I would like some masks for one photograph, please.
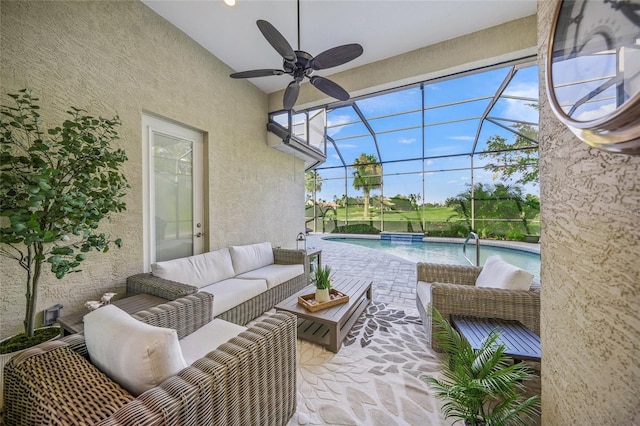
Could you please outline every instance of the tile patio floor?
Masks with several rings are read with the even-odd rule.
[[[322,264],[330,266],[334,274],[342,276],[369,280],[373,281],[373,299],[403,308],[415,308],[416,263],[372,249],[351,244],[322,240],[323,234],[309,234],[307,238],[307,248],[322,248]]]

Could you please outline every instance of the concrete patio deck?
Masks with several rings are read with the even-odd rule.
[[[359,278],[373,281],[373,300],[379,301],[402,308],[415,308],[416,263],[372,249],[351,244],[322,240],[323,234],[309,234],[307,238],[307,248],[317,248],[322,249],[322,264],[330,266],[334,274],[342,276]]]

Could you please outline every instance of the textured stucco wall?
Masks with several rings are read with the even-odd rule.
[[[332,75],[330,79],[341,85],[354,97],[418,82],[428,79],[520,58],[536,54],[536,15],[527,17],[422,48],[413,51]],[[302,84],[297,104],[300,108],[334,101],[307,83]],[[272,111],[282,109],[283,90],[269,95],[269,109]]]
[[[543,425],[589,424],[594,425],[640,425],[640,247],[640,157],[607,154],[590,148],[579,140],[555,118],[549,107],[544,86],[544,68],[547,45],[555,2],[540,0],[538,4],[538,33],[540,76],[540,95],[541,207],[542,303],[541,326],[543,355],[542,372],[542,399]]]
[[[66,314],[82,310],[84,301],[95,299],[108,290],[122,291],[126,277],[143,270],[142,158],[141,117],[143,111],[157,114],[199,129],[207,134],[206,163],[208,170],[208,234],[211,250],[227,245],[269,241],[275,245],[292,246],[298,232],[304,228],[304,207],[303,162],[266,146],[267,96],[249,83],[228,78],[229,68],[140,2],[134,1],[76,2],[1,1],[1,93],[8,93],[28,86],[40,97],[43,117],[57,123],[64,119],[64,112],[72,105],[102,116],[119,115],[122,121],[119,144],[126,149],[129,159],[124,168],[132,187],[126,199],[128,211],[115,215],[113,224],[106,224],[100,229],[124,240],[124,248],[90,256],[82,272],[57,280],[48,272],[42,279],[39,310],[61,302]],[[12,262],[0,257],[0,337],[20,331],[24,305],[24,273]]]

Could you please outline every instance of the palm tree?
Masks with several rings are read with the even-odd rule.
[[[354,189],[358,190],[362,189],[364,193],[364,216],[365,218],[369,217],[369,211],[370,191],[381,187],[382,183],[382,167],[375,155],[362,153],[354,162],[353,165],[356,169],[353,173],[354,178],[353,183]]]
[[[323,182],[322,178],[316,170],[306,172],[305,177],[305,189],[307,193],[308,198],[310,193],[315,203],[316,192],[321,191]]]

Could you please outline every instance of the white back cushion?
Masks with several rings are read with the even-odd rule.
[[[140,322],[114,305],[107,305],[84,316],[86,346],[92,362],[95,366],[125,389],[135,396],[158,385],[166,379],[176,374],[187,366],[179,345],[176,330],[157,327]]]
[[[192,256],[184,258],[155,263],[151,265],[153,275],[161,278],[201,287],[215,283],[232,277],[235,275],[231,258],[227,248],[223,248],[215,251]]]
[[[229,251],[232,259],[234,272],[237,275],[269,265],[274,263],[273,250],[269,242],[240,246],[230,246]]]
[[[534,275],[529,272],[521,269],[504,261],[498,255],[488,257],[481,272],[476,281],[476,287],[485,287],[518,290],[529,290]]]

